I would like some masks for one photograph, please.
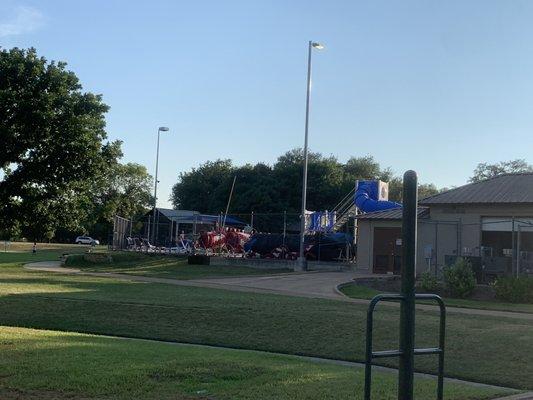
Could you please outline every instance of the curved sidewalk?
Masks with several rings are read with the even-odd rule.
[[[76,269],[62,267],[60,261],[45,261],[26,264],[24,268],[32,270],[108,278],[130,281],[210,288],[244,292],[263,293],[302,297],[327,299],[348,302],[356,304],[367,305],[370,300],[349,298],[341,293],[337,288],[341,284],[351,281],[354,277],[360,277],[364,276],[353,272],[314,272],[260,276],[249,276],[222,278],[211,278],[191,280],[182,280],[113,273],[84,272]],[[528,313],[453,307],[447,307],[447,313],[520,319],[533,321],[533,313]],[[425,311],[439,311],[437,306],[422,304],[417,304],[417,309]],[[382,306],[399,307],[398,303],[384,302]]]

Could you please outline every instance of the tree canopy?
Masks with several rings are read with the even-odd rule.
[[[276,213],[285,211],[295,213],[300,211],[303,154],[302,149],[293,149],[280,156],[272,166],[260,163],[254,165],[234,166],[231,160],[209,161],[190,171],[181,174],[172,191],[171,201],[176,208],[197,210],[208,213],[219,213],[225,209],[233,177],[237,176],[236,184],[230,211],[237,213],[247,213],[253,212]],[[397,201],[401,200],[401,178],[394,177],[390,168],[382,168],[372,156],[354,157],[343,163],[333,156],[326,156],[311,152],[309,156],[308,181],[308,210],[331,210],[354,186],[357,179],[379,179],[390,182],[390,198]],[[437,193],[437,188],[433,185],[421,185],[421,192],[424,196]]]
[[[469,182],[476,182],[484,180],[495,177],[502,174],[511,173],[516,173],[533,172],[533,166],[525,161],[524,159],[514,159],[516,160],[504,161],[492,164],[486,163],[479,163],[474,171],[474,175],[470,178]]]
[[[57,229],[84,230],[94,215],[90,215],[107,189],[123,186],[127,180],[125,176],[147,178],[146,171],[135,165],[118,166],[118,160],[122,155],[120,142],[108,142],[105,127],[105,114],[109,108],[102,100],[102,96],[82,91],[82,87],[74,72],[66,70],[66,63],[50,61],[37,55],[35,49],[26,50],[14,48],[0,50],[0,137],[3,148],[0,154],[0,224],[3,236],[11,237],[19,233],[31,239],[42,239],[51,238]],[[111,204],[107,201],[103,209],[109,209]],[[120,202],[127,198],[127,193]]]

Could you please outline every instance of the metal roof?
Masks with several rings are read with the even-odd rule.
[[[437,194],[420,200],[419,204],[424,205],[447,204],[485,204],[489,203],[494,204],[533,204],[533,173],[517,173],[500,175],[483,181],[472,183]]]
[[[168,209],[164,208],[157,208],[157,211],[170,220],[175,222],[193,224],[193,223],[214,225],[216,223],[220,222],[221,219],[225,221],[226,225],[240,225],[245,226],[247,223],[228,215],[224,220],[224,216],[218,215],[211,215],[201,214],[197,211]],[[153,215],[153,209],[145,215]]]
[[[354,218],[361,220],[401,220],[402,216],[403,208],[399,207],[401,208],[397,208],[358,215]],[[417,212],[418,218],[427,218],[429,215],[429,209],[426,207],[418,207]]]
[[[157,210],[166,217],[170,219],[183,217],[188,216],[198,215],[200,214],[198,211],[184,210],[169,209],[163,208],[159,208],[158,206]],[[153,213],[153,210],[150,212]]]

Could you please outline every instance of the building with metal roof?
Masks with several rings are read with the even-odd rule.
[[[516,174],[504,174],[486,180],[468,184],[422,199],[419,203],[423,205],[452,204],[533,204],[533,173],[520,173]]]
[[[190,233],[195,234],[203,230],[207,231],[212,230],[215,226],[219,226],[223,225],[228,227],[243,228],[247,225],[247,223],[229,215],[213,215],[201,214],[200,212],[191,210],[181,210],[162,208],[156,208],[151,210],[145,214],[143,224],[142,235],[148,238],[152,238],[157,245],[170,245],[175,242],[181,233]],[[156,235],[153,234],[155,228]]]
[[[518,174],[506,174],[482,181],[464,185],[420,200],[418,211],[418,241],[417,272],[431,271],[438,273],[446,265],[452,262],[458,257],[468,257],[477,268],[490,275],[533,273],[533,173],[522,173]],[[359,269],[377,273],[399,273],[401,269],[401,232],[402,208],[357,215],[358,226],[357,237],[357,264]]]

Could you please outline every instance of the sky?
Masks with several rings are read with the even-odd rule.
[[[155,166],[157,127],[168,126],[171,130],[161,134],[159,206],[170,206],[171,188],[180,174],[205,161],[230,157],[237,165],[261,161],[272,164],[284,152],[303,145],[308,40],[323,42],[326,48],[313,54],[313,81],[309,135],[310,149],[345,161],[352,156],[372,155],[384,167],[390,167],[398,176],[408,169],[417,170],[421,183],[435,183],[439,188],[465,184],[477,164],[521,158],[533,163],[533,1],[450,0],[286,1],[281,0],[245,1],[133,1],[93,0],[89,2],[51,0],[31,1],[1,0],[0,5],[0,47],[34,47],[46,59],[66,61],[80,79],[85,91],[100,93],[111,108],[107,116],[108,138],[123,140],[124,161],[142,163],[153,174]]]

